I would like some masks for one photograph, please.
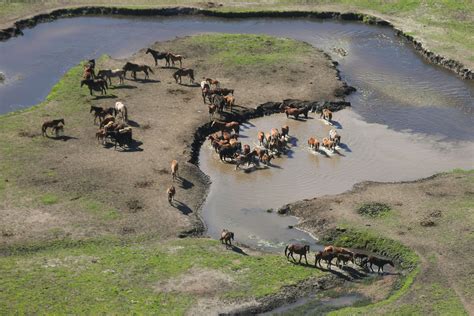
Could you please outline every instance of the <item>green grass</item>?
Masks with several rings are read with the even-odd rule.
[[[50,205],[55,204],[59,201],[59,198],[55,195],[51,193],[48,193],[41,196],[41,202],[46,205]]]
[[[198,45],[205,48],[211,52],[211,57],[215,62],[224,64],[228,67],[243,65],[253,65],[266,66],[270,65],[290,63],[312,52],[313,48],[308,44],[290,39],[284,38],[279,38],[263,35],[233,34],[207,34],[192,37],[185,39],[194,45]],[[212,52],[218,52],[213,55]]]
[[[282,286],[295,283],[311,276],[324,275],[318,270],[296,265],[288,262],[282,255],[244,256],[227,250],[216,241],[204,239],[171,240],[163,243],[154,242],[136,243],[121,245],[117,242],[87,243],[70,248],[55,247],[32,253],[27,253],[0,258],[0,310],[8,314],[14,312],[22,314],[42,313],[53,314],[98,314],[102,313],[111,314],[182,314],[198,298],[196,295],[183,292],[161,292],[159,284],[186,274],[191,268],[198,269],[216,270],[229,276],[233,281],[232,286],[226,286],[219,295],[223,298],[257,298],[278,291]]]

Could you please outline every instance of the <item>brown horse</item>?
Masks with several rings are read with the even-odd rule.
[[[264,132],[260,131],[259,130],[257,137],[258,137],[259,145],[262,146],[263,146],[265,138],[265,136]]]
[[[145,65],[141,65],[132,63],[131,62],[127,62],[122,68],[124,72],[124,77],[126,77],[126,75],[127,71],[131,71],[133,79],[136,80],[137,78],[136,73],[139,72],[144,72],[145,76],[145,80],[149,78],[149,74],[148,71],[152,73],[153,75],[153,71],[150,66]]]
[[[223,229],[220,239],[221,243],[224,243],[225,241],[226,247],[231,246],[232,246],[231,240],[234,240],[234,233],[227,230],[228,229]]]
[[[285,137],[289,136],[289,127],[290,126],[286,125],[282,127],[281,130],[281,134],[284,138]]]
[[[354,259],[353,255],[344,253],[336,253],[336,265],[340,267],[342,267],[342,265],[347,265],[347,264],[349,261],[353,263],[354,263]],[[342,263],[342,264],[339,263],[343,262]]]
[[[172,160],[171,165],[171,169],[172,179],[173,181],[178,178],[178,173],[179,165],[177,160]]]
[[[170,204],[174,201],[174,197],[176,193],[176,190],[174,186],[172,185],[167,189],[167,193],[168,201]]]
[[[219,88],[220,83],[219,82],[218,80],[213,79],[209,78],[205,78],[205,81],[209,83],[209,85],[213,85],[216,87],[214,88]]]
[[[352,256],[353,256],[354,253],[351,251],[343,247],[338,247],[331,245],[327,246],[326,246],[323,251],[326,252],[340,253],[344,254],[348,254]]]
[[[328,122],[332,120],[332,112],[328,109],[323,109],[320,115],[320,118],[322,118],[327,121],[328,121]]]
[[[182,61],[184,58],[184,56],[180,55],[176,55],[172,53],[168,53],[168,57],[171,62],[173,66],[175,66],[175,62],[178,61],[180,65],[180,68],[182,68]]]
[[[308,264],[307,258],[306,255],[310,251],[310,247],[309,245],[295,244],[291,244],[286,246],[285,251],[285,256],[289,259],[290,255],[294,261],[296,261],[294,257],[293,258],[293,253],[299,254],[300,255],[299,262],[300,263],[303,256],[305,257],[306,264]]]
[[[232,112],[232,108],[235,104],[235,100],[234,96],[227,96],[229,95],[223,97],[223,98],[225,102],[226,107],[229,107],[230,108],[230,112]]]
[[[42,125],[42,136],[47,136],[46,132],[47,130],[47,128],[51,128],[56,135],[57,136],[59,130],[63,129],[58,126],[60,126],[59,124],[65,125],[64,119],[60,118],[62,119],[58,119],[44,122]]]
[[[318,139],[314,138],[315,137],[310,137],[307,142],[308,142],[309,147],[314,150],[317,151],[319,150],[320,143],[319,143]]]
[[[179,80],[180,85],[182,81],[182,76],[189,76],[191,84],[192,83],[194,83],[194,70],[189,68],[179,68],[173,75],[173,77],[178,84],[178,78]]]
[[[287,117],[292,116],[296,119],[298,119],[300,115],[304,115],[306,119],[308,116],[309,108],[294,108],[286,107],[284,110],[285,113]]]
[[[383,274],[383,267],[387,264],[388,264],[393,267],[394,267],[394,264],[392,260],[388,259],[379,258],[374,256],[369,256],[367,260],[368,261],[364,261],[365,265],[368,264],[372,272],[374,272],[373,267],[373,265],[376,265],[378,267],[378,271],[376,272],[380,273],[381,270]]]
[[[336,256],[337,254],[333,252],[321,251],[319,251],[315,256],[315,267],[319,266],[322,267],[321,262],[321,260],[324,260],[327,264],[327,266],[330,270],[331,268],[332,261]]]
[[[165,52],[161,52],[148,48],[146,52],[146,54],[148,54],[150,53],[154,59],[155,63],[155,66],[158,66],[158,60],[163,59],[165,59],[167,67],[169,64],[169,53]]]
[[[326,149],[334,151],[335,149],[336,144],[328,138],[323,138],[322,143],[323,147],[328,148]]]
[[[335,143],[335,146],[339,145],[341,141],[341,137],[334,128],[329,131],[329,139]]]
[[[223,133],[225,131],[233,131],[237,134],[239,134],[239,128],[240,124],[239,123],[234,121],[226,123],[227,122],[222,122],[214,120],[211,124],[211,128],[215,126],[216,127]]]

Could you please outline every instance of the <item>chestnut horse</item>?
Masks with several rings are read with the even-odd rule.
[[[176,190],[174,186],[172,185],[167,189],[167,193],[168,201],[170,204],[174,201],[174,197],[176,193]]]
[[[310,251],[310,247],[309,245],[295,244],[291,244],[286,246],[285,251],[285,256],[289,259],[290,255],[294,261],[296,261],[294,257],[293,258],[293,253],[299,254],[300,255],[299,262],[300,263],[303,256],[305,257],[306,264],[308,264],[307,258],[306,255]]]
[[[178,173],[179,165],[177,160],[173,160],[171,163],[171,169],[172,179],[173,181],[178,178]]]
[[[308,140],[308,144],[311,150],[312,149],[316,151],[320,150],[319,149],[320,144],[318,140],[319,139],[313,138],[315,137],[310,137]]]
[[[328,122],[332,120],[332,112],[328,109],[323,109],[320,115],[320,118],[322,118],[327,121],[328,121]]]

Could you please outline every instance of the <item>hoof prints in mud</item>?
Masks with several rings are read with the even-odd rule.
[[[346,107],[351,106],[350,102],[344,101],[332,101],[328,102],[324,101],[306,101],[291,99],[287,99],[282,102],[267,102],[260,105],[253,109],[241,107],[232,113],[223,112],[221,115],[222,116],[222,120],[227,122],[234,121],[241,123],[251,119],[277,113],[281,113],[281,109],[285,106],[300,108],[308,108],[313,112],[320,113],[322,109],[326,108],[334,112],[344,109]],[[211,129],[211,123],[207,123],[197,128],[194,134],[194,139],[191,145],[191,156],[188,162],[197,165],[199,160],[199,151],[207,136],[218,131],[217,127]]]

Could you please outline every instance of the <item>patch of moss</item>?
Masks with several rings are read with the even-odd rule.
[[[383,203],[377,202],[370,202],[364,204],[357,209],[357,212],[362,215],[374,218],[375,217],[380,217],[386,215],[391,209],[389,205]]]

